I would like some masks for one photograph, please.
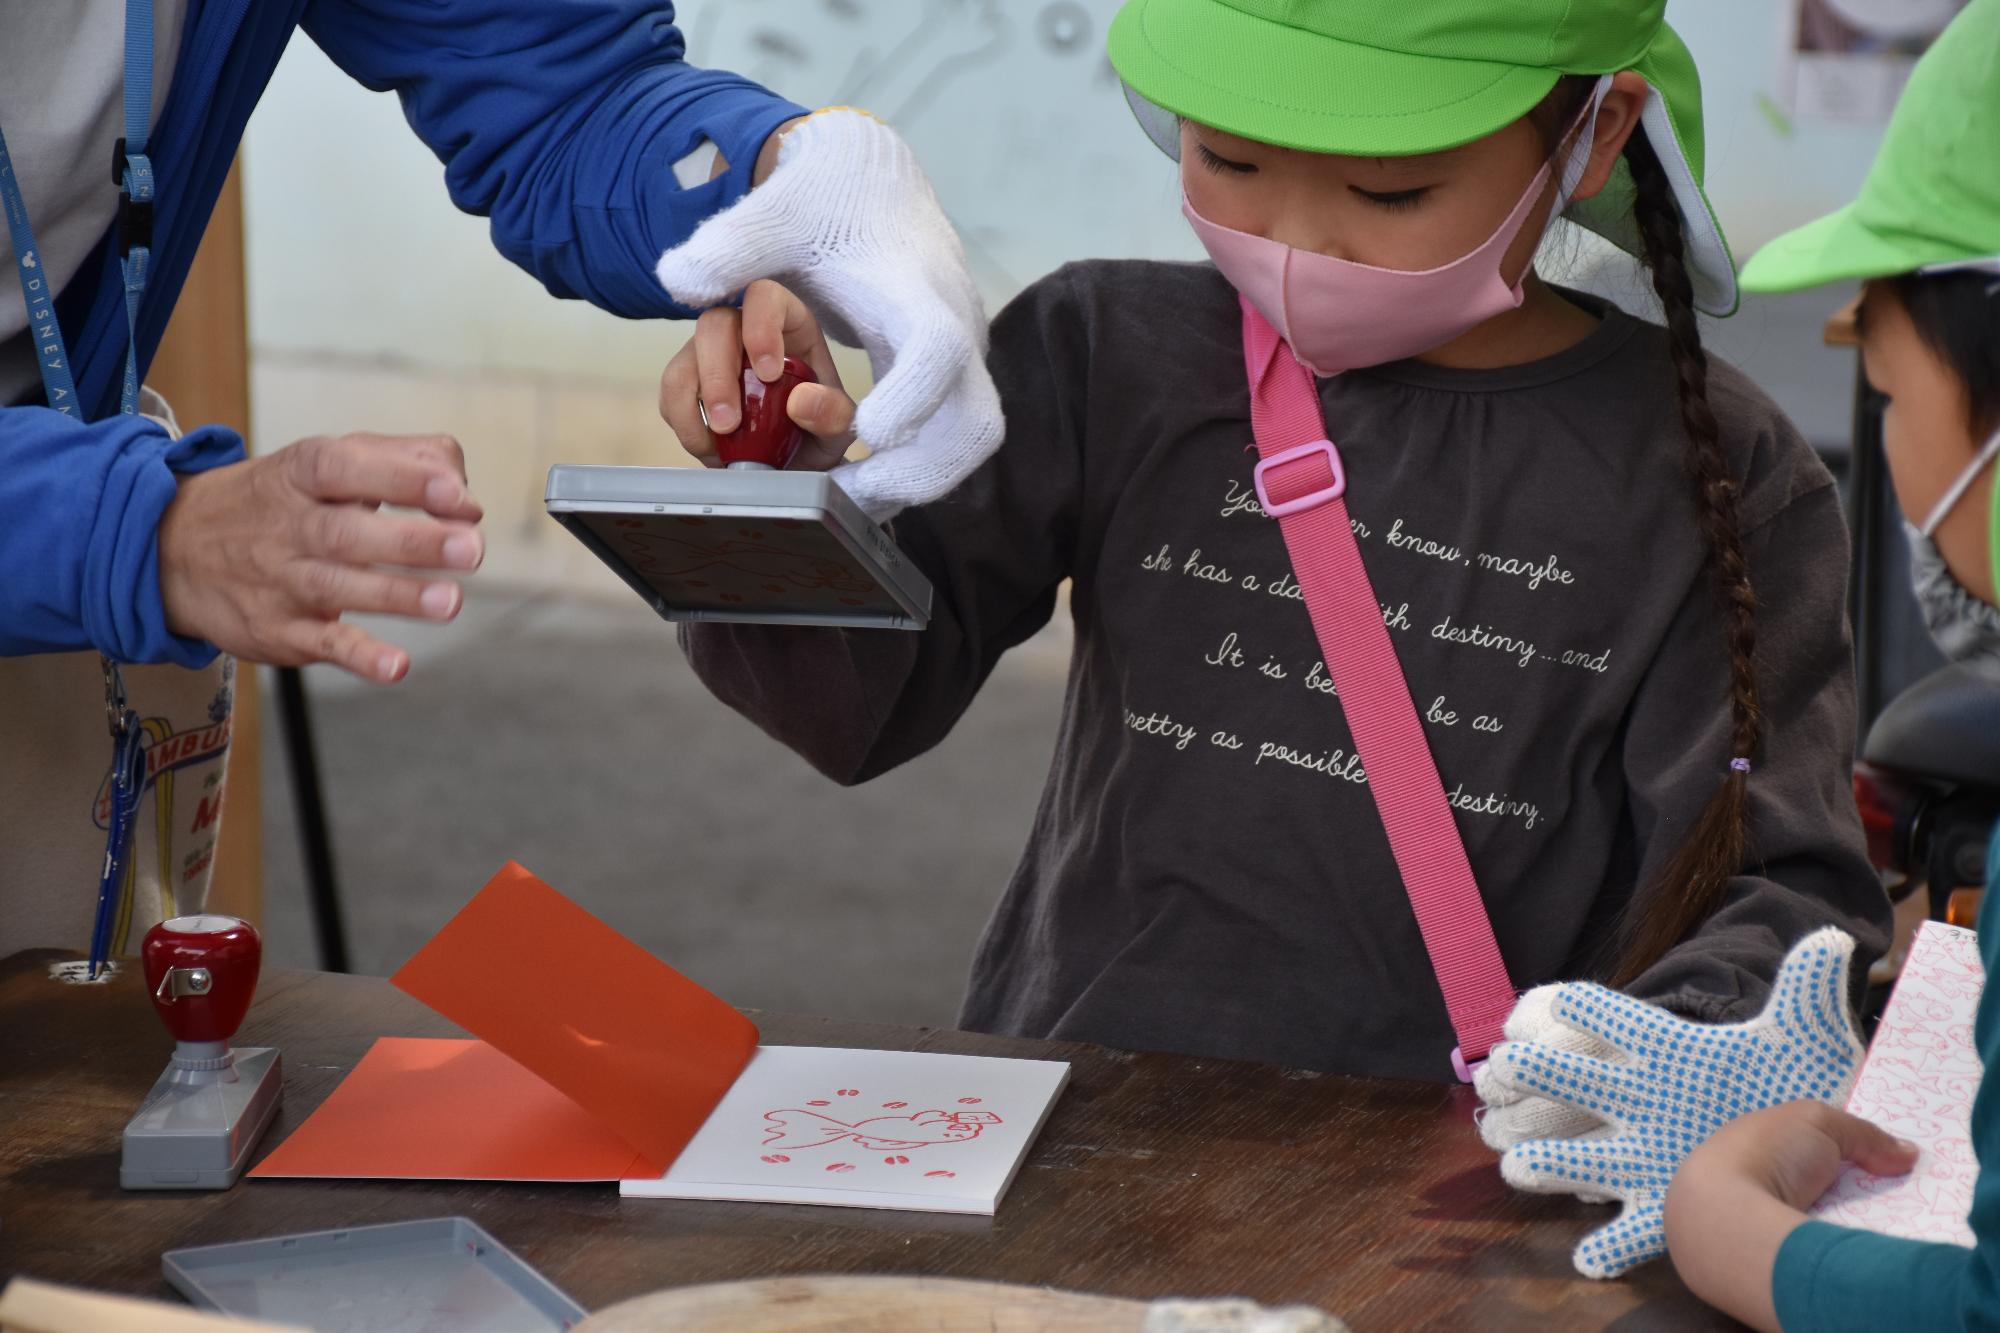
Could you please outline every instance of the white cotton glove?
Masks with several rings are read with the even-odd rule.
[[[1474,1087],[1484,1103],[1475,1117],[1483,1140],[1496,1151],[1504,1151],[1515,1144],[1534,1139],[1562,1139],[1598,1136],[1612,1131],[1607,1120],[1567,1104],[1514,1087],[1499,1079],[1488,1061],[1480,1065],[1474,1075]],[[1503,1027],[1506,1043],[1535,1043],[1546,1049],[1577,1054],[1608,1061],[1618,1059],[1617,1047],[1555,1017],[1555,1002],[1565,989],[1563,985],[1542,985],[1523,994]]]
[[[684,244],[660,257],[656,276],[675,300],[694,307],[722,303],[759,278],[774,280],[798,293],[837,338],[868,350],[876,384],[860,405],[854,428],[872,455],[831,474],[874,520],[883,521],[902,508],[936,499],[954,488],[997,448],[1004,432],[999,398],[984,363],[988,324],[960,243],[908,144],[894,130],[862,111],[837,109],[818,112],[784,136],[772,175],[733,206],[705,222]]]
[[[1747,1113],[1793,1100],[1843,1103],[1864,1055],[1848,1013],[1847,985],[1854,940],[1831,927],[1805,937],[1786,956],[1762,1014],[1745,1024],[1699,1024],[1596,984],[1568,983],[1555,987],[1549,1007],[1554,1020],[1613,1047],[1611,1060],[1541,1041],[1503,1043],[1491,1053],[1486,1072],[1494,1089],[1551,1100],[1605,1121],[1607,1131],[1582,1138],[1551,1137],[1514,1143],[1501,1158],[1502,1177],[1520,1190],[1623,1201],[1618,1218],[1585,1236],[1572,1254],[1577,1269],[1590,1278],[1612,1277],[1664,1252],[1663,1202],[1679,1163],[1722,1124]]]
[[[1157,1300],[1147,1307],[1143,1333],[1347,1333],[1347,1325],[1317,1309],[1300,1305],[1272,1309],[1244,1300]]]

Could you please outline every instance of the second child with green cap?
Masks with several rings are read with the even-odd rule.
[[[1632,1143],[1633,1123],[1704,1127],[1793,1096],[1840,1097],[1860,1054],[1847,1020],[1851,975],[1884,945],[1889,905],[1867,859],[1846,776],[1855,740],[1840,501],[1827,470],[1763,393],[1703,351],[1696,315],[1735,309],[1734,266],[1703,194],[1700,83],[1658,0],[1130,0],[1111,27],[1110,52],[1143,128],[1180,164],[1184,211],[1213,264],[1077,263],[1030,287],[994,321],[990,361],[1009,421],[1005,446],[958,492],[896,518],[893,535],[937,589],[924,633],[709,624],[684,629],[685,650],[710,689],[838,781],[858,783],[925,752],[948,734],[1001,656],[1050,620],[1066,583],[1076,638],[1055,758],[1026,851],[978,950],[961,1021],[970,1028],[1377,1076],[1478,1081],[1489,1143],[1577,1142],[1647,1165],[1572,1179],[1554,1156],[1511,1155],[1515,1183],[1627,1204],[1576,1256],[1586,1273],[1609,1276],[1659,1252],[1665,1183],[1693,1135]],[[712,457],[702,386],[733,382],[742,358],[821,349],[812,313],[780,287],[753,284],[739,310],[711,311],[662,382],[663,411],[687,447]],[[1534,254],[1559,213],[1638,256],[1666,310],[1664,328],[1538,278]],[[1671,1069],[1644,1053],[1625,1061],[1616,1105],[1565,1094],[1566,1071],[1507,1059],[1503,1038],[1601,1065],[1614,1049],[1582,977],[1611,982],[1661,1040],[1728,1056]],[[835,383],[797,389],[790,409],[829,463],[850,443],[854,405]],[[1779,1071],[1755,1088],[1732,1086],[1729,1059]]]
[[[1882,148],[1857,202],[1771,243],[1743,271],[1746,287],[1787,292],[1860,279],[1866,281],[1856,329],[1871,386],[1886,396],[1884,447],[1913,540],[1915,577],[1931,634],[1948,658],[1973,666],[2000,689],[2000,192],[2000,0],[1973,0],[1919,64],[1893,117]],[[1940,1138],[1930,1162],[1877,1126],[1825,1105],[1785,1104],[1737,1120],[1690,1157],[1672,1187],[1668,1213],[1674,1262],[1695,1292],[1756,1328],[1818,1331],[1987,1329],[2000,1325],[2000,984],[2000,828],[1992,836],[1977,940],[1987,980],[1972,1033],[1985,1073],[1971,1107],[1968,1143]],[[1957,1176],[1965,1167],[1953,1147],[1970,1147],[1979,1165],[1968,1219],[1974,1246],[1891,1237],[1808,1219],[1805,1213],[1850,1159],[1876,1175],[1895,1176],[1912,1168]],[[1912,1187],[1903,1198],[1917,1216],[1931,1200]]]

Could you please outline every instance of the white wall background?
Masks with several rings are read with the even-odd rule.
[[[265,448],[323,429],[453,430],[465,438],[491,518],[499,574],[519,579],[598,578],[539,513],[540,471],[555,460],[669,462],[673,450],[652,409],[656,374],[683,335],[681,325],[623,322],[576,302],[557,302],[491,250],[482,220],[458,214],[444,194],[440,165],[407,129],[394,97],[361,90],[302,37],[295,40],[251,125],[245,151],[257,435]],[[805,104],[861,103],[899,125],[914,143],[963,235],[979,279],[993,305],[1067,259],[1090,256],[1190,257],[1199,253],[1177,213],[1174,170],[1133,124],[1104,54],[1104,31],[1118,0],[689,0],[678,7],[694,63],[738,70]],[[1788,123],[1780,113],[1790,0],[1671,0],[1668,16],[1695,49],[1707,82],[1710,188],[1741,258],[1776,233],[1851,198],[1879,141],[1878,127]]]
[[[679,7],[694,62],[739,70],[808,105],[840,101],[871,106],[910,136],[965,238],[981,282],[995,302],[1069,258],[1104,255],[1187,256],[1197,253],[1176,211],[1171,168],[1132,124],[1103,54],[1104,29],[1118,0],[689,0]],[[458,214],[443,193],[440,165],[406,128],[394,98],[361,90],[302,37],[294,42],[251,126],[246,146],[254,341],[265,352],[332,352],[439,366],[645,379],[656,373],[672,331],[608,318],[576,302],[555,303],[484,243],[484,221]],[[1673,0],[1668,15],[1698,54],[1708,89],[1711,188],[1741,256],[1780,231],[1851,197],[1879,140],[1875,128],[1804,124],[1788,132],[1760,107],[1760,98],[1783,101],[1778,53],[1787,29],[1784,0]]]

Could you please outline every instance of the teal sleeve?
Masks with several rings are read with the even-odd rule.
[[[1976,1252],[1957,1245],[1916,1242],[1811,1220],[1795,1228],[1782,1244],[1773,1273],[1773,1298],[1781,1329],[1817,1333],[1873,1333],[1876,1329],[1937,1330],[1992,1326],[1997,1309],[1989,1303],[1982,1319],[1967,1320],[1961,1307]]]
[[[1982,1167],[1975,1190],[1970,1222],[1977,1244],[1971,1249],[1949,1244],[1920,1243],[1809,1220],[1793,1230],[1783,1244],[1773,1270],[1773,1298],[1780,1325],[1788,1333],[1842,1333],[1846,1330],[2000,1329],[2000,1145],[2000,1083],[1983,1078],[1972,1112],[1972,1145]],[[1990,923],[1984,916],[2000,893],[2000,830],[1996,830],[1990,851],[1987,892],[1980,919],[1980,948],[1989,981],[2000,969],[2000,919]],[[1975,1024],[1975,1041],[1984,1066],[1990,1073],[2000,1058],[2000,989],[1989,985],[1982,994]]]

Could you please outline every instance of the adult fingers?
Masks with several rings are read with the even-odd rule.
[[[984,375],[975,331],[940,299],[932,298],[926,308],[910,313],[901,327],[886,339],[892,367],[869,394],[861,416],[861,434],[877,449],[893,449],[917,437],[966,374]]]
[[[290,484],[314,499],[344,503],[376,503],[423,509],[438,517],[475,521],[484,515],[459,473],[440,456],[439,437],[427,437],[425,446],[411,447],[411,437],[357,435],[321,437],[296,442],[274,457]]]
[[[392,565],[415,569],[475,570],[482,561],[484,550],[483,536],[471,525],[439,522],[431,519],[379,514],[355,505],[322,505],[307,520],[307,542],[314,555],[354,565]]]
[[[390,684],[402,680],[409,668],[408,653],[378,638],[358,626],[332,619],[300,621],[281,637],[288,645],[292,662],[298,664],[326,663],[337,666],[364,680],[381,684]]]
[[[358,431],[345,437],[371,447],[398,451],[433,463],[457,478],[462,487],[456,492],[447,484],[435,487],[426,497],[423,507],[437,517],[475,523],[484,518],[483,508],[470,491],[465,453],[456,437],[446,434],[392,435]]]
[[[754,279],[785,271],[791,258],[789,250],[799,242],[782,226],[771,225],[786,201],[767,182],[730,209],[705,221],[683,244],[662,254],[654,273],[664,289],[683,306],[709,306],[746,287]]]
[[[444,622],[455,617],[463,605],[463,591],[455,582],[380,571],[324,560],[304,560],[287,567],[286,581],[292,594],[302,602],[327,615],[357,612],[395,615]]]

